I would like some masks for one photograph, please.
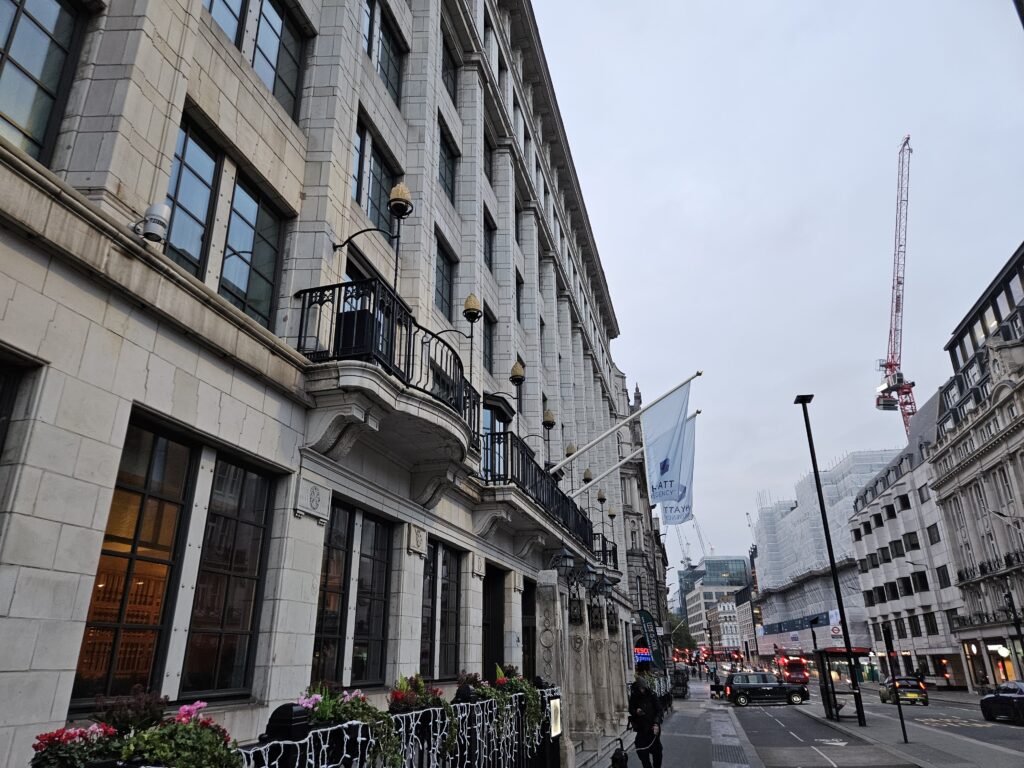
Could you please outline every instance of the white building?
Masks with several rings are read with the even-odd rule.
[[[796,501],[782,501],[760,508],[754,531],[758,555],[758,590],[757,605],[761,610],[762,628],[758,637],[758,654],[770,657],[775,646],[810,650],[812,646],[811,619],[818,618],[818,638],[821,643],[841,645],[843,640],[836,612],[837,606],[813,474],[807,474],[795,487]],[[847,524],[857,492],[897,455],[895,449],[852,452],[829,468],[820,472],[827,517],[853,647],[867,647],[870,641],[867,631],[866,615],[857,577],[852,538]]]
[[[963,600],[954,580],[950,535],[929,486],[930,468],[925,457],[934,443],[938,398],[935,394],[912,419],[908,446],[859,493],[848,525],[854,545],[863,600],[881,675],[923,673],[931,685],[966,687],[968,683],[960,645],[952,632],[952,618],[963,613]],[[891,671],[887,661],[883,628],[888,626],[900,667]]]
[[[450,693],[460,669],[493,675],[496,663],[512,664],[562,684],[568,748],[590,755],[624,727],[631,604],[622,524],[567,498],[587,464],[596,474],[618,460],[614,440],[600,446],[556,482],[543,464],[593,437],[629,411],[628,389],[608,349],[618,326],[529,1],[251,0],[240,17],[224,2],[193,0],[134,3],[13,0],[0,76],[22,84],[0,92],[0,397],[0,765],[24,766],[34,737],[90,710],[95,696],[127,693],[135,683],[182,701],[213,700],[215,716],[243,743],[263,731],[269,712],[321,678],[368,691],[379,705],[397,676],[421,671]],[[608,597],[585,597],[598,610],[569,614],[569,584],[551,566],[563,547],[617,583]],[[167,244],[143,240],[130,229],[152,203],[170,205]],[[614,472],[604,483],[610,506],[646,497]],[[39,39],[49,47],[44,68],[32,68]]]

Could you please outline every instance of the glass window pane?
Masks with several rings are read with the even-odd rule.
[[[241,492],[245,477],[245,470],[240,467],[221,461],[216,466],[214,485],[211,497],[210,512],[223,515],[235,516],[241,500]]]
[[[213,0],[212,16],[228,37],[233,41],[237,38],[238,26],[238,17],[237,12],[233,12],[225,0]]]
[[[125,623],[129,624],[157,626],[161,623],[162,609],[165,596],[169,569],[167,565],[137,560],[133,569],[125,612]]]
[[[228,586],[228,576],[210,571],[202,571],[199,575],[195,592],[192,620],[192,629],[215,629],[221,626]]]
[[[216,162],[212,155],[208,152],[190,135],[185,150],[185,164],[196,174],[197,178],[208,185],[212,185],[216,169]]]
[[[217,683],[217,689],[237,689],[245,686],[248,643],[248,635],[224,635],[221,642]]]
[[[198,265],[201,258],[205,226],[200,223],[183,211],[179,211],[173,216],[168,237],[168,242],[171,247],[184,258]]]
[[[115,636],[115,629],[87,627],[84,634],[82,646],[79,655],[75,681],[72,695],[73,699],[90,699],[105,693]]]
[[[129,561],[127,558],[105,555],[101,555],[88,616],[86,621],[104,623],[115,623],[119,620],[121,604],[125,589]]]
[[[275,69],[270,60],[266,57],[262,51],[258,49],[255,53],[253,63],[253,67],[256,73],[269,89],[273,89],[275,81]]]
[[[16,8],[13,0],[0,0],[0,49],[6,48],[11,27],[11,23],[15,14]]]
[[[223,626],[227,630],[248,631],[251,627],[254,606],[256,583],[255,579],[231,579]]]
[[[158,635],[156,631],[125,630],[121,633],[117,659],[110,685],[111,694],[116,696],[129,694],[135,685],[141,685],[145,688],[149,687],[150,676],[157,645]]]
[[[46,87],[51,93],[57,90],[66,55],[65,51],[59,46],[36,24],[31,20],[26,18],[19,22],[10,50],[11,57]]]
[[[159,557],[170,559],[173,547],[180,507],[175,504],[150,498],[146,503],[139,535],[139,542],[137,548],[137,553],[152,557]]]
[[[232,254],[226,257],[225,260],[222,275],[222,281],[227,283],[236,288],[244,294],[248,286],[249,278],[249,265],[245,258]]]
[[[26,0],[25,9],[51,34],[65,47],[69,47],[74,24],[74,17],[64,5],[54,0]]]
[[[7,63],[0,74],[0,109],[25,132],[37,141],[42,140],[53,105],[53,98],[40,89],[31,79],[15,66]]]
[[[240,522],[237,525],[234,547],[234,556],[232,569],[235,574],[252,575],[258,571],[263,530],[261,527]]]
[[[201,221],[205,220],[209,207],[211,192],[210,187],[203,181],[189,168],[185,167],[181,172],[181,179],[179,184],[177,201],[197,219]]]
[[[230,569],[234,540],[236,521],[233,519],[220,514],[210,514],[207,520],[203,551],[203,561],[206,566],[225,570]]]
[[[144,487],[150,460],[154,437],[153,433],[130,424],[127,432],[118,472],[117,481],[118,485],[128,485],[139,488]]]
[[[186,660],[182,673],[182,690],[213,690],[215,686],[220,636],[216,634],[196,633],[189,636]]]
[[[103,545],[104,550],[120,552],[131,552],[133,544],[140,506],[142,502],[143,495],[117,488],[113,495],[106,528]]]
[[[150,492],[172,499],[179,500],[184,498],[190,453],[186,446],[173,442],[161,437],[157,439],[150,486]]]

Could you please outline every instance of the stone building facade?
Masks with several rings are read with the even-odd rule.
[[[1024,326],[1020,306],[1024,300],[1024,245],[1020,246],[955,329],[945,349],[949,354],[954,374],[941,389],[935,444],[928,456],[934,476],[930,485],[950,536],[951,563],[963,600],[963,612],[951,617],[952,629],[964,656],[971,686],[991,686],[1008,679],[1022,679],[1024,652],[1013,617],[1021,618],[1024,601],[1024,517],[1019,500],[1024,489]]]
[[[450,692],[460,669],[492,675],[496,664],[511,664],[563,686],[567,756],[590,754],[624,726],[631,600],[623,523],[567,496],[582,480],[582,465],[553,480],[544,464],[595,436],[629,411],[628,390],[608,351],[618,327],[531,9],[527,0],[250,0],[239,4],[218,0],[16,0],[0,76],[19,85],[0,96],[0,408],[0,765],[24,765],[34,736],[88,710],[93,699],[144,685],[179,702],[201,698],[241,742],[260,734],[270,711],[321,678],[364,689],[380,704],[396,676],[421,671]],[[566,552],[600,572],[608,595],[588,594],[553,568]],[[147,242],[130,227],[154,203],[168,204],[167,242]],[[628,472],[604,481],[609,506],[640,503]],[[579,459],[597,474],[618,459],[610,440]],[[399,181],[409,189],[411,216],[398,220],[388,204]],[[570,592],[592,608],[571,614]]]
[[[963,613],[963,600],[956,586],[952,562],[951,539],[929,486],[930,468],[925,456],[934,443],[938,396],[934,396],[913,416],[908,446],[858,494],[849,524],[857,562],[860,586],[880,675],[922,673],[931,685],[965,687],[967,682],[961,647],[951,630],[954,619]],[[888,625],[897,659],[888,662],[882,627]]]

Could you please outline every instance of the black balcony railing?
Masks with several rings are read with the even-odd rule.
[[[960,615],[952,617],[952,627],[954,630],[961,629],[967,629],[975,627],[983,627],[988,625],[1005,624],[1009,623],[1011,619],[1009,612],[1005,609],[1000,609],[995,613],[979,612],[967,615]]]
[[[453,347],[438,336],[416,323],[408,306],[393,290],[378,278],[308,289],[297,293],[301,301],[298,351],[314,362],[341,360],[359,360],[377,365],[409,387],[424,392],[451,408],[465,421],[474,436],[479,430],[480,397],[465,377],[461,359]]]
[[[568,531],[571,536],[588,550],[593,552],[593,524],[572,499],[559,488],[556,480],[535,461],[533,452],[521,438],[510,432],[495,432],[481,436],[481,476],[487,484],[513,484],[519,487],[539,505],[552,520]]]
[[[957,583],[962,583],[980,579],[989,576],[1001,575],[1005,571],[1024,567],[1024,550],[1014,550],[1002,556],[983,561],[975,567],[971,566],[957,571]]]
[[[595,533],[593,549],[595,553],[600,559],[603,565],[613,567],[617,567],[618,562],[617,553],[617,545],[605,537],[603,533]]]

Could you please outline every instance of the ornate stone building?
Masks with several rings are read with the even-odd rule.
[[[379,704],[396,676],[420,671],[451,692],[460,669],[493,675],[496,664],[512,664],[563,686],[567,755],[586,759],[624,726],[632,604],[622,516],[610,521],[601,506],[574,502],[567,492],[618,460],[614,440],[598,446],[556,480],[544,466],[614,424],[629,408],[625,381],[608,351],[618,326],[529,2],[525,0],[152,0],[15,0],[0,60],[0,631],[0,766],[25,764],[34,735],[89,710],[95,696],[127,693],[136,683],[180,701],[206,699],[213,715],[243,742],[260,734],[270,710],[323,678],[369,691]],[[636,505],[636,468],[603,481],[609,508]],[[155,203],[158,207],[137,234],[131,227]]]
[[[964,653],[971,685],[994,685],[1006,679],[1022,679],[1024,652],[1013,616],[1020,618],[1024,597],[1024,512],[1019,501],[1024,485],[1024,324],[1019,306],[1024,300],[1024,245],[1020,246],[957,327],[946,347],[955,373],[940,391],[937,437],[929,456],[933,473],[931,487],[951,536],[951,550],[956,582],[963,596],[963,611],[950,617],[952,630]]]

